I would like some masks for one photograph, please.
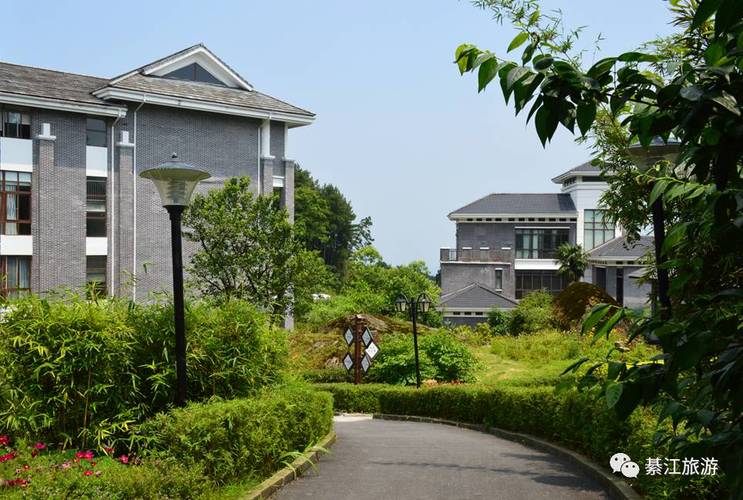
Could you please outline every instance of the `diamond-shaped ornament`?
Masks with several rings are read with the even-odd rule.
[[[375,358],[379,351],[379,349],[377,345],[372,341],[368,345],[365,350],[365,354],[372,360]]]
[[[346,341],[347,345],[351,345],[353,341],[354,337],[353,333],[349,327],[345,332],[343,336],[345,341]]]
[[[371,359],[366,355],[365,354],[361,361],[361,368],[365,374],[368,370],[371,364]]]
[[[362,336],[362,340],[365,346],[368,346],[373,340],[372,334],[371,333],[367,327],[363,332]]]
[[[349,353],[346,353],[345,357],[344,357],[342,362],[346,369],[349,370],[353,367],[354,361],[353,363],[353,359]]]

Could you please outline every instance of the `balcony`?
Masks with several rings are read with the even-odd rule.
[[[509,250],[479,249],[459,248],[461,249],[440,248],[440,262],[509,262],[513,260],[513,252]]]

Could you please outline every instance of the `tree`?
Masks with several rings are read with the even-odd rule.
[[[288,219],[286,210],[280,207],[276,196],[254,196],[250,190],[250,178],[242,177],[227,180],[223,188],[211,190],[205,195],[196,195],[184,216],[184,225],[189,228],[184,234],[187,240],[198,244],[189,266],[190,284],[202,294],[219,300],[246,299],[270,313],[273,319],[277,319],[292,309],[295,303],[305,305],[312,291],[320,291],[328,274],[323,263],[315,253],[304,249]]]
[[[663,351],[662,361],[635,365],[612,363],[604,380],[594,374],[584,380],[601,386],[608,405],[624,418],[640,404],[661,405],[661,419],[671,418],[674,428],[657,442],[671,444],[674,453],[718,457],[730,490],[738,498],[743,498],[743,394],[738,387],[743,377],[743,248],[743,112],[740,100],[743,93],[743,3],[738,0],[669,0],[679,30],[671,39],[646,45],[644,49],[604,58],[586,69],[572,47],[580,32],[564,29],[559,15],[542,15],[538,0],[485,0],[476,3],[491,10],[499,20],[507,18],[518,31],[507,51],[525,47],[518,61],[508,61],[468,43],[458,47],[454,56],[461,72],[477,72],[480,92],[497,78],[506,101],[513,99],[517,115],[529,106],[527,121],[534,117],[535,131],[545,146],[559,126],[586,137],[604,112],[615,121],[623,141],[648,146],[654,139],[678,138],[683,151],[674,163],[660,162],[647,172],[639,172],[629,161],[619,167],[614,186],[639,199],[621,199],[609,194],[610,209],[643,201],[638,210],[625,210],[622,216],[648,226],[647,207],[660,199],[669,214],[666,223],[667,237],[657,259],[670,274],[671,309],[664,307],[647,318],[609,304],[597,306],[583,325],[585,331],[596,329],[596,336],[606,335],[623,319],[631,322],[630,340],[641,335],[658,340]],[[602,163],[610,175],[613,166],[611,161]]]
[[[588,254],[582,250],[581,245],[572,245],[568,243],[564,243],[558,247],[557,254],[557,260],[560,265],[558,273],[565,275],[570,283],[579,281],[583,276],[585,271],[588,266]]]
[[[327,264],[341,276],[345,273],[348,260],[354,250],[370,244],[373,240],[370,231],[372,223],[370,218],[366,217],[355,223],[356,216],[350,203],[336,186],[329,184],[321,185],[305,170],[297,168],[295,175],[295,222],[300,238],[306,249],[319,252]]]

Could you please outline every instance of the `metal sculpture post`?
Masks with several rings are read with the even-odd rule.
[[[343,335],[344,339],[349,347],[353,344],[353,356],[347,352],[342,361],[345,368],[349,371],[353,368],[354,374],[354,384],[358,385],[361,381],[362,373],[365,374],[371,366],[373,360],[379,352],[379,348],[374,341],[372,333],[368,328],[366,319],[360,315],[355,315]]]

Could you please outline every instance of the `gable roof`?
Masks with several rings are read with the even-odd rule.
[[[85,113],[96,113],[115,116],[124,113],[126,109],[122,102],[145,102],[152,104],[281,121],[293,126],[305,125],[314,121],[315,115],[311,112],[257,91],[237,73],[202,44],[197,44],[142,66],[112,79],[107,79],[0,62],[0,102]],[[162,77],[170,72],[193,62],[194,58],[218,79],[225,82],[225,86],[196,81],[177,80]]]
[[[450,218],[457,216],[470,215],[526,214],[553,214],[568,215],[576,213],[576,208],[570,195],[561,193],[493,193],[477,200],[454,211],[449,214]]]
[[[71,106],[80,105],[107,110],[115,110],[119,107],[93,96],[92,92],[108,81],[104,79],[90,76],[0,62],[0,94],[4,103],[8,101],[23,105],[26,100],[32,106],[31,99],[40,99],[46,101],[50,104],[54,101],[61,105],[65,103]]]
[[[479,283],[472,283],[458,290],[442,295],[440,304],[444,308],[464,308],[481,309],[506,308],[508,309],[513,308],[519,303],[486,286]]]
[[[610,240],[596,247],[589,252],[589,259],[594,260],[637,260],[643,257],[649,252],[653,252],[653,238],[650,236],[641,236],[640,239],[630,244],[625,237],[620,236]]]
[[[251,91],[253,90],[253,86],[209,49],[203,43],[199,43],[192,46],[161,58],[118,76],[111,79],[109,85],[114,85],[120,81],[131,76],[138,74],[148,75],[156,73],[166,73],[170,71],[168,68],[177,69],[175,66],[177,62],[190,57],[199,55],[209,61],[213,62],[218,68],[223,70],[240,88]]]
[[[574,167],[567,171],[551,179],[555,183],[560,184],[568,178],[576,176],[577,174],[590,175],[599,175],[601,172],[600,167],[592,165],[592,160],[591,160]]]

